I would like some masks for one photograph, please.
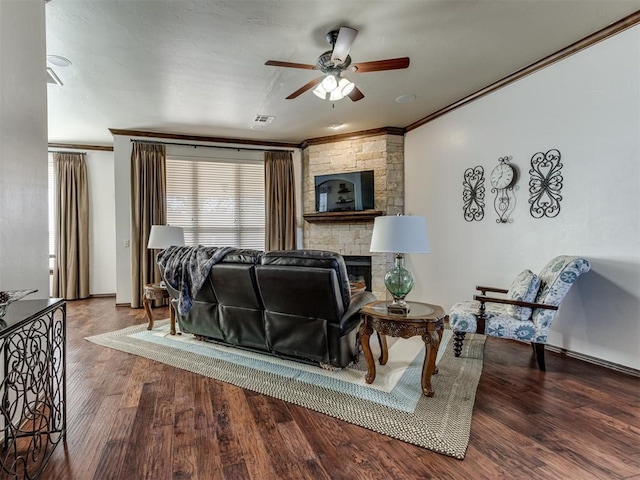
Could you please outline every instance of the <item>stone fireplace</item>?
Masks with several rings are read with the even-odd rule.
[[[364,131],[353,137],[343,136],[321,138],[307,141],[303,147],[302,164],[302,195],[303,213],[315,213],[315,193],[314,176],[336,173],[374,170],[374,182],[375,210],[381,211],[383,215],[393,215],[404,212],[404,135],[401,129],[387,128],[368,133]],[[388,298],[384,283],[384,275],[393,263],[393,254],[370,254],[369,249],[374,219],[363,220],[357,219],[342,220],[337,218],[335,221],[314,222],[305,220],[303,227],[303,245],[305,249],[331,250],[349,256],[370,258],[371,283],[367,287],[381,300]]]

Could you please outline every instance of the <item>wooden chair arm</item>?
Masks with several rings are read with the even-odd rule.
[[[533,303],[508,299],[497,298],[493,298],[479,295],[474,295],[473,299],[482,303],[496,303],[514,305],[531,308],[539,308],[553,310],[558,310],[559,306],[553,306],[553,305]]]
[[[504,293],[506,294],[509,291],[506,289],[498,288],[494,287],[482,286],[476,286],[475,289],[481,291],[483,295],[487,292]]]

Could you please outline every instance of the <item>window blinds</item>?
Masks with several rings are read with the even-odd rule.
[[[172,157],[168,155],[166,165],[167,189],[167,224],[184,227],[185,245],[226,246],[264,250],[265,223],[264,186],[264,162],[255,160],[186,158]]]

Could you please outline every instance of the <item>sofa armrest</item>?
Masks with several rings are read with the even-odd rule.
[[[369,303],[376,301],[377,299],[374,294],[368,291],[364,291],[356,294],[351,297],[350,304],[348,308],[343,315],[340,321],[340,331],[350,330],[354,322],[360,322],[360,309]]]

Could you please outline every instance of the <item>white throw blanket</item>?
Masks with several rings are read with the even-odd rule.
[[[172,246],[160,252],[157,256],[157,263],[164,281],[171,287],[179,292],[178,301],[178,313],[184,315],[188,313],[193,304],[193,300],[200,290],[210,272],[211,267],[223,259],[234,248],[228,247],[206,247],[202,246],[190,247],[182,247]]]

